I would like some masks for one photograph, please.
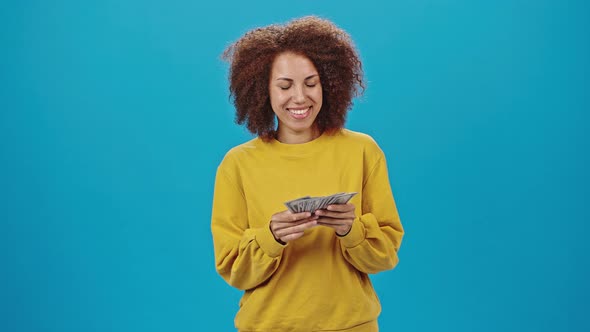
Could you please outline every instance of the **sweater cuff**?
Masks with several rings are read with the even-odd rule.
[[[273,258],[278,257],[282,252],[285,246],[276,241],[272,233],[268,227],[262,227],[255,230],[255,238],[260,247],[264,253]]]
[[[347,235],[339,237],[340,240],[343,246],[347,248],[352,248],[358,246],[365,238],[365,229],[364,225],[359,217],[358,217],[353,221],[351,229]]]

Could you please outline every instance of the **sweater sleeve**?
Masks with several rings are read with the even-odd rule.
[[[354,220],[350,232],[339,239],[342,252],[346,260],[360,271],[366,273],[375,273],[394,268],[398,262],[397,252],[400,247],[404,231],[402,227],[390,186],[385,158],[382,154],[365,179],[362,191],[362,214]]]
[[[271,232],[269,226],[254,228],[249,228],[246,200],[241,189],[228,173],[219,168],[216,175],[212,214],[211,228],[213,237],[216,268],[225,281],[234,287],[243,290],[254,288],[269,279],[279,266],[284,246],[277,242]]]

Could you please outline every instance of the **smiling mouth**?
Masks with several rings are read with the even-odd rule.
[[[304,117],[311,110],[312,106],[308,106],[310,107],[302,108],[287,108],[287,110],[288,112],[296,117]]]

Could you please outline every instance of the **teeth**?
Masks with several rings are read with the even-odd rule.
[[[299,115],[306,113],[306,112],[310,109],[308,108],[300,110],[288,109],[289,112]]]

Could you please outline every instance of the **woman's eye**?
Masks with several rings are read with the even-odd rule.
[[[287,90],[291,87],[286,87],[280,86],[279,88],[282,90]]]
[[[308,88],[309,87],[314,87],[317,85],[315,84],[306,84]]]

